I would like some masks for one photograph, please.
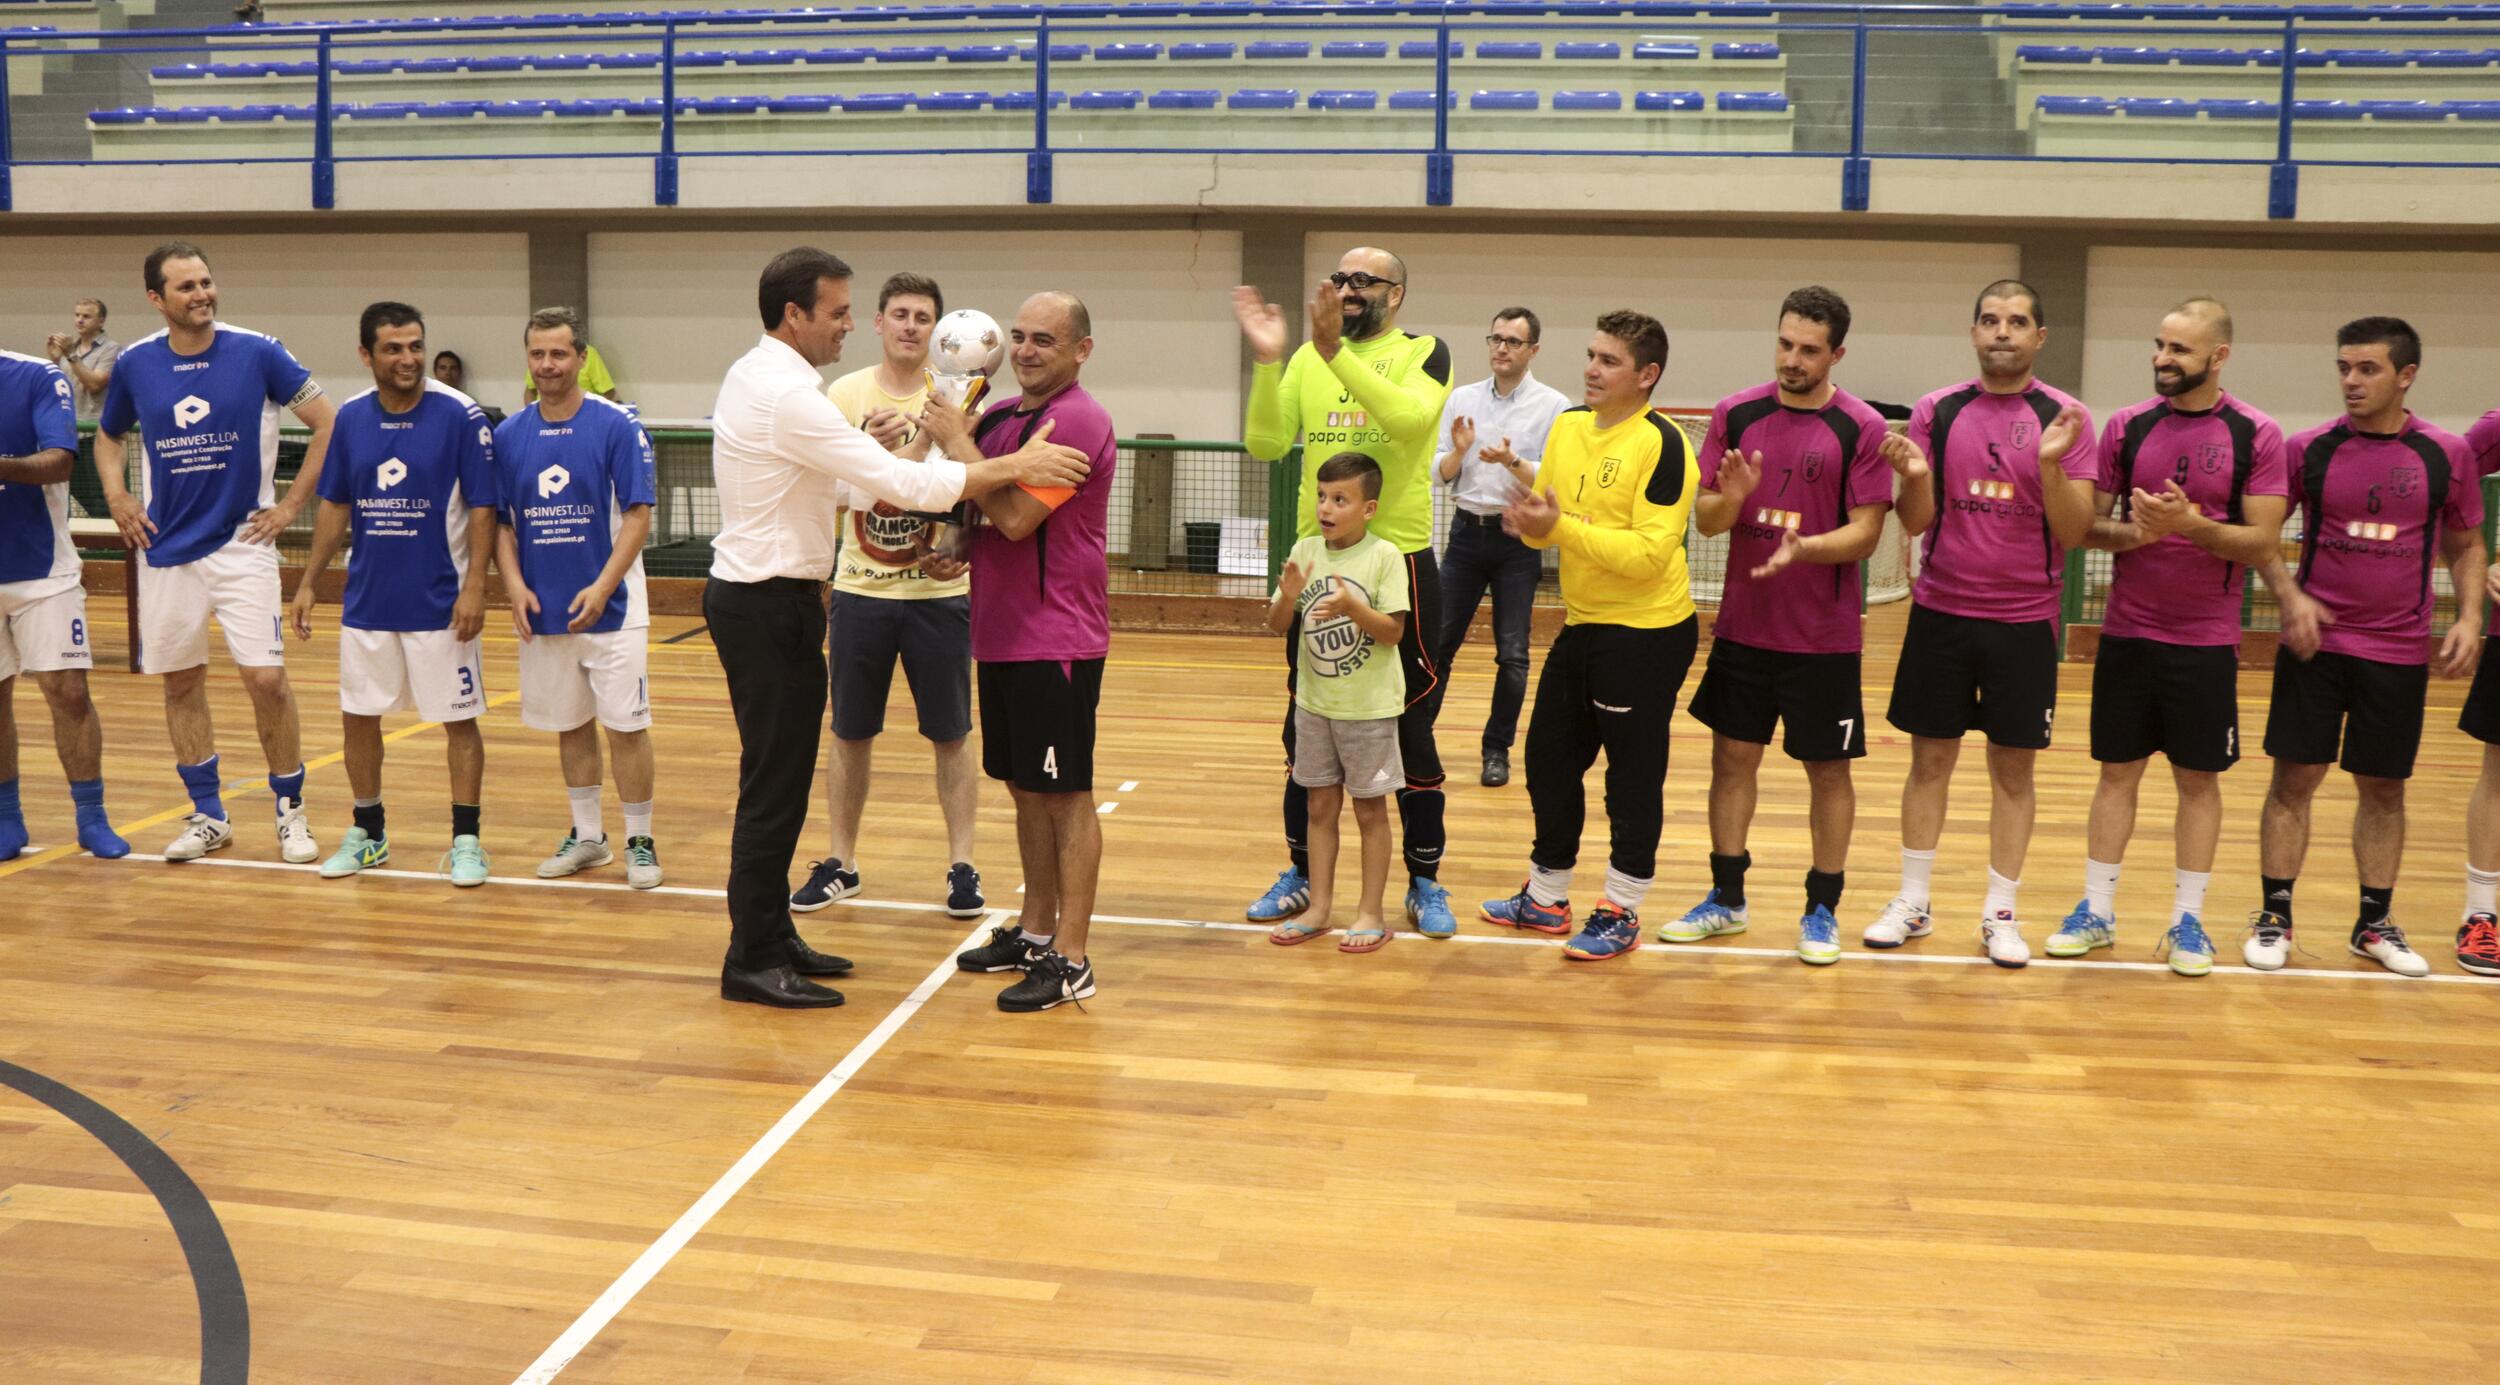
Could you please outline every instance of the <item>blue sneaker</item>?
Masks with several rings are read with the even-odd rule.
[[[956,862],[949,867],[946,911],[950,917],[971,918],[980,916],[986,908],[979,872],[968,862]]]
[[[1663,941],[1674,943],[1690,943],[1717,936],[1743,933],[1747,927],[1745,907],[1740,906],[1732,910],[1719,902],[1719,891],[1713,888],[1705,899],[1676,920],[1662,926],[1660,936]]]
[[[2207,975],[2212,970],[2215,948],[2196,915],[2183,913],[2165,935],[2158,950],[2175,974],[2192,977]]]
[[[1802,917],[1797,955],[1802,962],[1814,965],[1827,965],[1837,962],[1841,955],[1836,920],[1826,907],[1817,904]]]
[[[790,896],[790,908],[796,912],[813,912],[860,893],[861,887],[860,874],[854,869],[844,869],[840,861],[829,859],[810,863],[810,875],[805,884]]]
[[[2114,919],[2094,915],[2087,901],[2080,901],[2047,940],[2045,949],[2052,957],[2073,958],[2086,956],[2095,949],[2114,946]]]
[[[1557,936],[1572,932],[1571,912],[1567,900],[1548,906],[1532,900],[1523,882],[1523,888],[1513,896],[1503,899],[1483,901],[1479,916],[1487,922]]]
[[[1606,960],[1620,957],[1638,949],[1642,940],[1636,911],[1619,909],[1608,902],[1602,901],[1586,918],[1582,931],[1564,947],[1564,956],[1576,960]]]
[[[1417,932],[1429,938],[1444,939],[1454,936],[1457,930],[1454,917],[1450,909],[1448,892],[1432,878],[1417,876],[1411,878],[1410,888],[1405,897],[1405,909]]]
[[[1301,868],[1289,866],[1266,892],[1246,909],[1246,918],[1253,922],[1274,922],[1299,913],[1308,907],[1310,900],[1309,883]]]

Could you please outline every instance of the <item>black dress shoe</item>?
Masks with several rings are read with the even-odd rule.
[[[1510,773],[1509,758],[1506,750],[1484,752],[1480,781],[1484,787],[1500,787],[1509,783]]]
[[[721,996],[726,1000],[750,1002],[781,1008],[803,1009],[836,1007],[844,1003],[842,993],[804,979],[787,963],[755,970],[741,970],[725,964],[721,976]]]
[[[846,958],[817,951],[794,935],[787,944],[787,956],[791,968],[803,977],[837,977],[849,974],[853,969],[853,963]]]

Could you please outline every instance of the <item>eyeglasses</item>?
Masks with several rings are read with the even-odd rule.
[[[1328,281],[1340,289],[1350,288],[1359,291],[1368,291],[1376,287],[1403,287],[1399,282],[1359,272],[1352,273],[1338,272],[1330,275]]]
[[[1517,350],[1536,344],[1526,339],[1498,334],[1489,334],[1484,339],[1486,345],[1491,348]]]

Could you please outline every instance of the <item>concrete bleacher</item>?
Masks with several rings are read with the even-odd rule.
[[[2030,126],[2032,151],[2042,157],[2272,158],[2278,149],[2281,109],[2277,101],[2253,98],[2051,96],[2039,96]],[[2460,100],[2295,100],[2293,108],[2294,155],[2301,159],[2387,162],[2500,160],[2500,99]]]
[[[1052,142],[1059,147],[1301,148],[1428,148],[1434,124],[1431,90],[1142,88],[1053,91]],[[680,97],[675,108],[678,146],[689,153],[826,149],[1017,148],[1030,143],[1034,93],[975,91]],[[1786,151],[1793,115],[1784,93],[1668,91],[1490,89],[1451,95],[1452,144],[1486,148]],[[349,104],[340,108],[333,139],[340,156],[648,153],[656,148],[663,104],[656,97]],[[97,158],[107,160],[301,158],[312,152],[314,112],[307,104],[258,103],[232,106],[153,107],[94,112],[89,121]]]
[[[2110,4],[2062,4],[2014,0],[1990,21],[2000,76],[2012,73],[2022,47],[2046,42],[2044,30],[2069,34],[2061,42],[2097,47],[2171,46],[2278,47],[2283,33],[2282,8],[2223,0],[2129,6],[2123,16]],[[2441,31],[2487,30],[2500,22],[2500,4],[2381,3],[2377,4],[2297,4],[2304,26],[2329,25],[2348,32],[2323,45],[2396,49],[2464,46],[2435,37]]]
[[[2027,125],[2042,96],[2139,97],[2174,96],[2186,99],[2279,99],[2282,79],[2281,48],[2179,47],[2125,47],[2025,44],[2018,49],[2011,83],[2018,125]],[[2295,99],[2346,100],[2473,100],[2500,97],[2500,47],[2379,49],[2352,47],[2295,50]],[[2500,26],[2489,35],[2500,41]]]

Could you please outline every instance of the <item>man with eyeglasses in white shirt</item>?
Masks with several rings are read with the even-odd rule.
[[[1538,315],[1524,306],[1498,311],[1485,338],[1491,374],[1485,379],[1456,387],[1442,411],[1433,473],[1436,481],[1452,487],[1454,504],[1441,566],[1442,625],[1435,633],[1435,662],[1443,672],[1435,701],[1446,695],[1456,655],[1489,588],[1492,597],[1496,676],[1491,708],[1480,740],[1482,786],[1499,788],[1510,780],[1509,757],[1527,687],[1530,619],[1542,566],[1541,553],[1501,529],[1504,506],[1532,490],[1547,431],[1569,400],[1529,374],[1542,336]]]

